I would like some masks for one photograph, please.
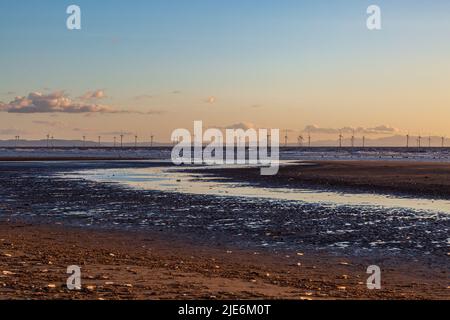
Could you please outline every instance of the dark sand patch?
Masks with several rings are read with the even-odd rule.
[[[277,187],[300,188],[309,187],[327,189],[333,189],[340,188],[344,190],[374,193],[378,192],[400,194],[398,193],[421,197],[434,197],[450,199],[450,163],[405,162],[393,161],[308,161],[303,165],[299,166],[295,165],[281,166],[278,174],[274,176],[261,176],[258,168],[234,168],[218,169],[196,170],[211,176],[225,177],[234,181],[247,182],[266,187]]]

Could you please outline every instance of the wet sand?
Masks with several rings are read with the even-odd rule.
[[[417,264],[393,260],[385,263],[382,272],[382,290],[368,290],[366,286],[366,269],[369,262],[362,259],[321,255],[311,252],[294,252],[275,255],[260,251],[235,250],[225,247],[200,246],[170,238],[162,234],[83,230],[56,225],[35,225],[1,222],[0,227],[0,299],[302,299],[448,299],[447,275],[444,271],[429,270]],[[66,270],[69,265],[80,265],[82,272],[82,291],[71,291],[66,288]]]
[[[1,166],[0,202],[0,299],[250,299],[269,298],[292,299],[449,299],[449,249],[435,244],[449,236],[444,233],[449,221],[436,216],[433,220],[395,211],[388,221],[386,211],[361,213],[350,208],[338,211],[292,203],[258,202],[197,195],[185,195],[126,189],[114,185],[78,180],[69,180],[52,175],[81,169],[79,164],[13,164]],[[358,163],[338,163],[329,162],[311,166],[282,168],[280,176],[271,177],[272,186],[293,184],[293,178],[307,171],[312,182],[314,174],[333,181],[348,181],[339,185],[356,187]],[[69,292],[65,287],[66,269],[68,265],[79,265],[82,269],[83,291]],[[268,185],[261,176],[252,175],[252,169],[228,169],[214,174]],[[382,290],[368,290],[365,283],[367,278],[366,268],[374,264],[382,268]],[[360,163],[365,172],[379,172],[373,182],[381,184],[384,170],[388,170],[391,177],[398,169],[384,167],[397,164]],[[142,163],[91,163],[89,167],[146,166]],[[377,238],[387,241],[367,254],[358,254],[358,248],[369,247]],[[259,246],[262,240],[272,244],[285,243],[291,245],[275,250]],[[347,250],[331,249],[330,244],[347,241],[352,244]],[[422,175],[413,166],[408,168],[412,180]],[[347,228],[356,229],[349,233],[328,233]],[[445,166],[435,165],[436,172],[446,171]],[[416,193],[425,185],[417,184]],[[432,165],[424,164],[429,173]],[[241,222],[230,225],[238,217]],[[379,169],[368,169],[376,164]],[[286,224],[287,219],[293,219],[291,224]]]
[[[294,165],[282,166],[278,174],[274,176],[260,176],[260,169],[243,168],[237,168],[198,170],[203,173],[228,178],[235,181],[252,183],[267,187],[277,187],[300,188],[310,187],[335,190],[337,188],[343,190],[374,193],[376,192],[411,195],[421,197],[433,197],[450,199],[450,163],[441,163],[386,161],[305,161],[304,165],[298,166]]]

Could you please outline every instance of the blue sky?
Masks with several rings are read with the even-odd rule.
[[[50,0],[33,1],[17,0],[1,0],[0,5],[0,89],[0,101],[9,102],[13,95],[22,95],[46,89],[67,91],[71,96],[78,96],[88,91],[102,89],[108,96],[106,102],[116,108],[139,110],[163,110],[168,119],[176,119],[173,113],[188,121],[202,116],[214,126],[222,122],[248,122],[269,126],[292,127],[315,123],[326,126],[369,125],[367,118],[375,108],[372,104],[365,111],[363,102],[372,99],[374,90],[383,96],[392,95],[392,85],[399,86],[397,91],[403,94],[422,84],[423,74],[436,80],[438,88],[449,71],[441,66],[447,62],[450,51],[448,38],[450,31],[450,3],[446,1],[380,1],[350,0],[346,1],[254,0],[236,1],[195,0],[72,1]],[[407,110],[420,110],[420,106],[404,106],[410,100],[396,96],[391,99],[379,98],[379,107],[383,115],[373,120],[380,123],[391,122],[386,113],[394,107]],[[366,9],[371,3],[382,7],[383,31],[369,32],[366,27]],[[80,5],[82,12],[82,31],[66,30],[66,7],[71,4]],[[398,126],[420,131],[416,118],[421,114],[416,111],[408,122],[398,114],[389,115]],[[208,114],[201,104],[211,96],[217,97],[216,109]],[[254,110],[241,110],[247,106],[263,105],[268,109],[253,116]],[[324,119],[324,115],[337,110],[349,115]],[[143,95],[157,97],[151,101],[137,102],[134,98]],[[294,109],[302,121],[298,125],[289,118]],[[447,100],[446,96],[435,103],[438,112]],[[183,93],[182,97],[174,98],[168,94],[174,91]],[[242,111],[239,117],[232,117],[238,111]],[[111,120],[111,129],[118,120]],[[182,126],[182,120],[174,122]]]

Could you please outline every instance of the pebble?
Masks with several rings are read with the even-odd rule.
[[[2,271],[2,274],[5,275],[15,275],[15,273],[10,271]]]

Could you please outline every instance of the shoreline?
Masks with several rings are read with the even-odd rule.
[[[163,235],[152,233],[87,230],[59,225],[33,225],[20,223],[0,222],[0,299],[139,299],[198,299],[202,300],[217,299],[287,299],[291,300],[358,299],[448,299],[447,277],[443,270],[429,270],[418,263],[393,260],[383,265],[383,290],[368,290],[366,285],[368,261],[362,258],[330,256],[311,252],[298,252],[274,254],[263,251],[250,251],[226,247],[206,247],[167,238]],[[66,269],[70,265],[79,265],[82,270],[82,291],[70,291],[65,287]]]

